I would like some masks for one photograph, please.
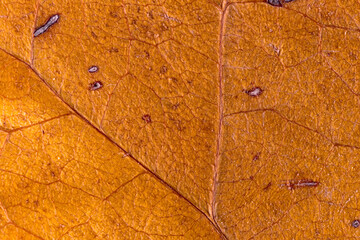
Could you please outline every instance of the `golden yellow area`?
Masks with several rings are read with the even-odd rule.
[[[266,0],[244,1],[217,0],[177,1],[144,0],[66,1],[5,0],[0,6],[0,239],[347,239],[357,237],[359,231],[353,221],[360,218],[358,188],[360,175],[359,152],[359,45],[360,5],[357,1],[309,0],[279,1],[280,7],[271,6]],[[45,24],[56,13],[60,18],[41,34],[34,38],[34,32]],[[88,71],[93,66],[98,67],[96,72]]]

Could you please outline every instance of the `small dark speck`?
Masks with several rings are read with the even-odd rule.
[[[263,90],[259,87],[255,87],[248,90],[243,91],[250,96],[252,97],[256,97],[262,94]]]
[[[151,117],[149,114],[146,114],[142,116],[142,120],[143,120],[147,123],[151,123],[152,122]]]
[[[88,70],[89,73],[93,73],[97,72],[99,68],[96,66],[91,66]]]
[[[91,83],[89,87],[89,90],[94,91],[99,89],[103,87],[103,85],[100,81],[96,81],[96,82]]]
[[[257,161],[259,159],[261,152],[258,152],[258,154],[257,152],[253,158],[253,161]]]
[[[266,191],[271,187],[272,183],[273,182],[269,182],[263,189],[263,191]]]
[[[160,69],[160,73],[163,74],[165,74],[167,71],[167,67],[166,66],[162,66]]]
[[[360,226],[360,220],[356,219],[357,220],[353,220],[351,224],[352,227],[357,228]]]

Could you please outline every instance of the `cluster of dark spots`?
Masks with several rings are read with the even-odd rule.
[[[94,66],[96,65],[92,66],[88,69],[89,74],[90,73],[94,73],[98,71],[99,70],[98,66]]]
[[[116,52],[114,53],[117,53],[119,52],[118,48],[113,47],[108,50],[110,53]]]
[[[94,91],[99,89],[103,87],[103,86],[102,82],[98,81],[91,83],[89,87],[89,90]]]
[[[267,4],[268,3],[273,6],[280,7],[282,7],[284,3],[288,3],[293,1],[295,0],[267,0]]]
[[[261,95],[263,92],[263,90],[259,87],[255,87],[253,88],[252,88],[248,90],[244,90],[245,93],[252,97],[256,97]]]
[[[177,103],[172,106],[172,107],[174,110],[178,109],[178,108],[180,105],[180,103]]]
[[[166,66],[162,66],[160,69],[160,73],[163,74],[165,74],[167,71],[168,70]]]
[[[36,37],[44,33],[54,24],[59,20],[60,16],[59,14],[54,14],[56,15],[51,16],[45,24],[35,30],[34,35],[34,37]]]
[[[143,120],[147,123],[151,123],[152,122],[151,117],[149,114],[146,114],[142,116],[142,120]]]
[[[352,227],[357,228],[360,226],[360,220],[356,219],[352,221],[351,224]]]
[[[109,15],[114,18],[117,18],[118,16],[116,12],[110,12]]]
[[[152,11],[149,11],[147,14],[150,19],[154,19],[154,17]]]

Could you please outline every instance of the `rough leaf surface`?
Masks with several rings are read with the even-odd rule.
[[[0,234],[0,238],[27,239],[315,239],[354,238],[360,234],[352,222],[360,218],[358,186],[359,172],[359,85],[358,68],[360,5],[357,1],[315,0],[281,1],[280,8],[265,1],[226,1],[210,0],[182,1],[109,1],[70,1],[0,0]],[[60,18],[44,32],[34,38],[34,32],[56,13]],[[96,71],[88,71],[96,65]]]

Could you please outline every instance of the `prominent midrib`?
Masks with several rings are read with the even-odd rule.
[[[218,113],[217,118],[218,126],[216,138],[216,147],[215,154],[214,167],[213,182],[212,191],[210,195],[210,206],[209,213],[217,227],[221,230],[220,225],[219,227],[217,223],[216,204],[216,197],[217,191],[218,185],[217,187],[219,176],[219,171],[221,156],[221,150],[223,138],[223,124],[224,114],[223,107],[224,109],[223,88],[223,58],[224,42],[223,42],[225,22],[226,13],[228,5],[227,1],[225,1],[222,6],[222,10],[220,18],[219,42],[218,53],[218,70],[219,68],[218,77]]]

